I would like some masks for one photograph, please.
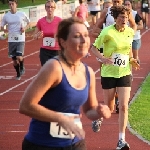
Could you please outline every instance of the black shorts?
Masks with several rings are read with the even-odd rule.
[[[119,87],[131,87],[132,80],[131,79],[131,75],[127,75],[119,78],[109,77],[101,77],[101,84],[103,89],[109,89]]]
[[[101,11],[90,11],[90,14],[94,16],[96,16],[97,13]]]
[[[147,8],[141,8],[141,12],[149,13],[149,9]]]
[[[42,67],[46,62],[46,61],[58,55],[59,54],[59,50],[48,50],[44,48],[40,48],[40,60]]]
[[[61,148],[57,147],[49,147],[37,145],[32,143],[25,139],[24,138],[22,145],[22,150],[87,150],[85,144],[85,140],[82,140],[72,145],[65,147],[59,147]]]

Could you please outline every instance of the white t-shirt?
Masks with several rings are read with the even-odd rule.
[[[21,28],[21,27],[25,27],[30,21],[26,14],[23,12],[18,11],[14,14],[12,14],[9,10],[4,16],[2,19],[1,26],[4,27],[6,25],[8,25],[8,42],[24,42],[25,40],[25,32],[23,33],[20,32]]]
[[[114,17],[111,15],[111,11],[110,10],[111,7],[109,7],[106,15],[106,20],[105,27],[106,27],[115,23]]]
[[[88,4],[89,10],[92,11],[100,11],[101,10],[100,5],[100,0],[92,0],[91,2],[94,4]]]
[[[141,37],[140,30],[136,30],[135,34],[133,38],[135,40],[141,39]],[[137,12],[137,11],[132,10],[132,14],[134,19],[135,19]]]

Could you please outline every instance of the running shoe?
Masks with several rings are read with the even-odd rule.
[[[148,27],[148,26],[146,26],[145,28],[147,31]]]
[[[16,80],[20,80],[21,78],[21,76],[16,76]]]
[[[91,56],[90,52],[89,54],[88,52],[85,57],[87,58]]]
[[[20,69],[20,75],[23,75],[25,72],[25,68],[23,66],[23,69]]]
[[[125,141],[121,139],[121,140],[118,141],[116,150],[129,150],[130,148],[129,144]]]
[[[95,132],[99,132],[100,130],[101,125],[103,120],[103,118],[101,118],[92,122],[92,130]]]
[[[96,57],[96,60],[100,62],[102,62],[100,58]]]

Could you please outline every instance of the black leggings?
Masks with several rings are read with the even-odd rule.
[[[32,143],[25,139],[24,138],[22,145],[22,150],[87,150],[85,144],[85,140],[82,140],[70,146],[64,147],[49,147],[37,145]]]

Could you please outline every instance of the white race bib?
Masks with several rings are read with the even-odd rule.
[[[21,34],[12,33],[8,35],[8,41],[11,42],[16,42],[23,41],[23,37],[25,37]]]
[[[43,40],[43,46],[47,46],[54,47],[55,45],[55,38],[48,37],[44,37]]]
[[[113,63],[114,66],[125,67],[126,67],[129,61],[129,55],[126,55],[117,53],[113,53],[112,57]]]
[[[57,122],[51,122],[50,125],[50,135],[54,137],[67,139],[71,139],[75,137],[75,136],[73,133],[71,138],[70,136],[65,129],[60,126]],[[82,124],[80,120],[80,118],[76,118],[75,117],[74,122],[78,127],[82,129]],[[67,113],[63,113],[64,115],[71,116],[77,116],[77,114]]]

